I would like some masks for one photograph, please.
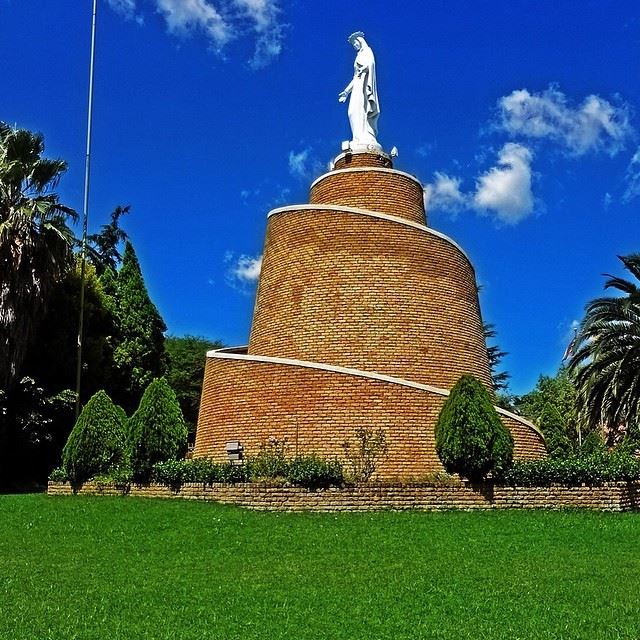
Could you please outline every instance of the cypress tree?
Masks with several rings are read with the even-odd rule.
[[[139,407],[130,419],[130,439],[131,465],[134,477],[138,481],[148,481],[153,464],[171,459],[175,459],[184,454],[187,446],[187,428],[175,393],[164,377],[152,381],[144,393]]]
[[[137,257],[131,243],[127,241],[121,268],[115,280],[115,311],[119,332],[118,343],[114,351],[114,361],[119,378],[115,395],[123,406],[130,411],[137,405],[143,391],[154,378],[162,376],[166,370],[165,336],[166,325],[148,294]],[[112,283],[107,282],[107,290]]]
[[[87,402],[67,440],[63,452],[63,465],[69,476],[75,482],[82,482],[102,473],[107,473],[114,468],[126,462],[126,416],[121,408],[116,406],[104,391],[100,390]]]
[[[470,375],[462,375],[452,390],[440,413],[435,429],[437,453],[447,471],[457,473],[473,481],[481,480],[491,471],[501,471],[510,465],[513,452],[513,438],[500,419],[493,405],[489,392],[478,379]]]

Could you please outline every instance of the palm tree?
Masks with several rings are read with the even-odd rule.
[[[46,310],[47,298],[52,286],[71,264],[74,236],[67,223],[77,218],[75,211],[61,204],[57,195],[52,192],[67,167],[64,161],[41,158],[45,145],[42,135],[22,129],[15,129],[0,121],[0,364],[0,388],[10,386],[17,376],[28,345]]]
[[[590,426],[603,426],[607,431],[609,444],[613,444],[621,431],[635,426],[640,415],[640,288],[634,282],[606,274],[608,278],[604,287],[614,289],[624,295],[612,297],[603,297],[592,300],[587,306],[585,316],[578,331],[577,340],[578,348],[572,356],[569,367],[574,376],[578,392],[578,401],[582,415]],[[640,253],[626,256],[618,256],[625,268],[640,282]]]

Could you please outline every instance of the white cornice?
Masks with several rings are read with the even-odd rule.
[[[373,372],[303,360],[255,355],[248,355],[230,352],[226,349],[207,351],[207,357],[212,358],[247,361],[294,366],[326,371],[380,381],[416,389],[443,396],[449,396],[449,390]],[[534,431],[544,439],[543,433],[532,423],[518,415],[496,406],[495,408],[498,413],[513,419]]]

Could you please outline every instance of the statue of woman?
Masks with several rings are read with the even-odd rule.
[[[357,52],[354,64],[354,72],[353,79],[339,95],[339,102],[345,102],[349,94],[351,95],[348,108],[348,114],[353,138],[351,146],[353,150],[373,148],[381,149],[376,139],[377,131],[377,122],[380,111],[378,98],[374,55],[372,50],[365,41],[363,32],[358,31],[349,36],[348,40]]]

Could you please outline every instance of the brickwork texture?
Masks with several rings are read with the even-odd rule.
[[[382,477],[415,477],[443,469],[435,451],[434,426],[445,397],[442,393],[411,387],[411,383],[449,390],[464,373],[475,374],[488,388],[491,382],[474,270],[466,255],[455,243],[427,228],[422,189],[414,178],[392,169],[388,156],[368,153],[339,157],[334,170],[316,180],[309,193],[312,206],[279,208],[269,215],[262,267],[247,354],[216,354],[207,360],[194,454],[225,460],[225,442],[239,440],[249,456],[271,437],[286,438],[291,454],[313,452],[341,458],[344,442],[351,440],[357,427],[382,428],[386,433],[390,452],[379,471]],[[504,415],[503,420],[513,434],[517,459],[533,459],[546,455],[542,436],[525,421]],[[390,376],[394,380],[373,380],[367,374]],[[351,373],[336,371],[330,367],[349,368]],[[310,368],[304,363],[315,363],[321,368]]]
[[[558,509],[575,508],[617,512],[640,510],[640,483],[614,483],[599,487],[565,487],[561,486],[541,487],[494,487],[488,484],[474,486],[465,484],[445,486],[395,485],[369,485],[313,491],[292,487],[283,487],[254,484],[222,485],[187,484],[175,491],[160,485],[120,487],[89,482],[75,492],[69,483],[49,482],[48,493],[53,496],[70,495],[74,494],[116,496],[128,495],[136,497],[203,500],[237,505],[256,510],[273,511],[317,511],[321,512],[344,511],[410,510],[493,509]]]

